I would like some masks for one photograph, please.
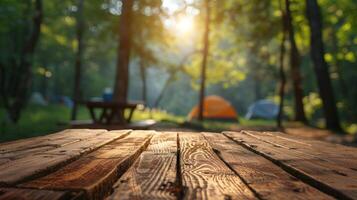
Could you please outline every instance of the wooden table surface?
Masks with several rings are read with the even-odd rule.
[[[250,132],[196,133],[141,131],[122,130],[118,131],[94,130],[66,130],[55,134],[0,144],[0,199],[104,199],[267,199],[357,199],[357,149],[318,141],[301,139],[281,133],[263,132]]]

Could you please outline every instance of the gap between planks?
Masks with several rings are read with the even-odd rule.
[[[77,143],[65,143],[69,145],[60,146],[53,149],[47,150],[33,155],[29,154],[25,156],[5,163],[0,166],[0,185],[5,186],[11,186],[46,175],[78,159],[82,156],[95,150],[106,144],[121,138],[129,134],[130,130],[108,132],[100,130],[93,133],[95,137],[88,137],[88,133],[82,134],[84,130],[68,130],[72,134]],[[51,141],[67,136],[68,131],[64,131],[59,133],[49,135],[48,137],[44,136],[35,138],[36,140],[40,139],[39,143]],[[11,149],[13,144],[16,151],[22,146],[14,142],[12,143],[7,143],[2,147],[4,153],[6,148]],[[26,143],[28,144],[26,140],[21,140],[20,144]],[[34,146],[38,145],[35,143],[30,143]],[[77,141],[78,136],[81,140]]]
[[[179,133],[180,153],[180,162],[182,184],[185,189],[183,195],[183,199],[258,199],[255,195],[245,183],[241,179],[241,178],[224,163],[213,150],[208,142],[201,133]]]
[[[244,132],[251,136],[263,141],[267,141],[271,140],[270,143],[281,146],[283,148],[299,151],[308,155],[317,157],[321,160],[339,165],[341,162],[346,165],[341,167],[343,167],[351,169],[357,171],[354,167],[357,167],[357,157],[356,153],[357,153],[355,148],[343,146],[338,144],[332,144],[324,142],[313,140],[304,140],[300,138],[277,132],[256,132],[251,131],[249,132]],[[335,153],[336,149],[338,149],[338,153]]]
[[[181,180],[185,178],[184,174],[187,170],[182,173],[181,168],[184,168],[182,163],[181,152],[182,141],[180,139],[184,134],[180,133],[181,136],[177,139],[177,147],[176,156],[177,160],[176,169],[176,180],[172,175],[168,180],[164,178],[169,174],[175,174],[175,169],[171,164],[169,168],[164,168],[160,163],[156,168],[149,164],[143,164],[141,163],[150,160],[162,160],[168,153],[172,160],[174,157],[171,151],[166,152],[161,150],[154,155],[151,155],[151,147],[163,142],[162,138],[160,142],[156,142],[156,137],[163,137],[162,132],[161,135],[154,136],[147,150],[145,150],[134,164],[117,182],[114,187],[114,193],[108,199],[183,199],[196,199],[198,198],[207,199],[223,197],[229,199],[240,199],[237,193],[231,194],[223,189],[223,194],[219,187],[209,195],[205,195],[208,187],[204,185],[193,187]],[[225,154],[224,158],[219,155],[220,153],[213,148],[210,153],[218,155],[219,159],[233,172],[237,174],[240,178],[255,194],[258,199],[282,199],[286,198],[295,199],[333,199],[333,198],[300,181],[271,162],[263,157],[242,147],[222,134],[214,134],[229,143],[229,147],[236,153],[241,151],[239,156],[253,156],[253,160],[259,163],[243,163],[238,167],[233,165],[243,160],[233,154],[233,158],[226,155],[230,153],[228,149],[220,150]],[[208,133],[203,133],[204,138],[200,137],[201,133],[192,133],[193,138],[199,137],[199,142],[193,145],[199,148],[197,149],[203,150],[202,144],[207,140],[212,147],[216,147],[217,143],[222,145],[220,140],[218,143],[217,138],[212,139]],[[204,181],[209,179],[210,171],[201,171],[207,177],[201,177]],[[230,158],[239,159],[233,162]],[[247,173],[250,169],[252,174]],[[176,186],[171,183],[177,182]],[[176,194],[171,194],[173,190]],[[150,177],[148,181],[146,177]],[[212,184],[212,182],[207,183]]]
[[[114,192],[106,199],[121,199],[125,200],[136,199],[177,199],[181,190],[181,186],[178,179],[179,177],[177,173],[177,164],[178,146],[177,133],[171,132],[167,132],[163,133],[158,133],[153,136],[147,149],[143,151],[139,157],[135,162],[120,178],[113,186]]]
[[[103,146],[94,152],[90,153],[50,174],[41,178],[19,185],[19,187],[26,188],[31,188],[57,190],[84,191],[84,199],[101,199],[110,193],[113,184],[132,164],[146,148],[155,132],[151,131],[136,131],[130,133],[127,137],[121,138]]]
[[[106,186],[95,187],[91,186],[80,188],[74,187],[69,190],[83,190],[86,192],[85,197],[91,199],[99,199],[103,198],[109,194],[113,183],[117,181],[114,185],[113,192],[109,198],[118,197],[122,199],[131,199],[123,197],[133,197],[124,192],[127,189],[134,189],[135,192],[141,192],[137,199],[150,199],[150,197],[155,197],[165,199],[195,199],[200,197],[203,199],[213,199],[221,197],[232,199],[238,199],[242,198],[247,199],[264,199],[264,194],[267,195],[263,190],[258,191],[249,185],[250,181],[248,181],[229,164],[226,159],[222,158],[218,151],[215,151],[214,144],[206,137],[205,133],[176,133],[176,146],[171,138],[171,145],[167,148],[158,142],[157,135],[147,140],[139,151],[132,158],[127,158],[128,162],[124,162],[117,167],[120,173],[116,174],[111,178],[107,177],[99,181],[104,181]],[[118,153],[109,153],[116,143],[120,144],[126,137],[122,137],[102,146],[98,150],[80,157],[76,160],[66,165],[65,168],[80,160],[87,156],[88,160],[84,160],[82,164],[86,164],[91,159],[100,160],[96,165],[105,160],[111,160],[120,159]],[[61,174],[56,172],[63,170],[63,167],[53,173],[38,179],[20,185],[20,187],[27,188],[38,188],[60,190],[67,190],[68,188],[63,186],[63,182],[57,184],[52,181],[58,179]],[[132,182],[135,178],[145,177],[145,173],[152,174],[159,174],[163,176],[151,179],[156,184],[149,183],[145,183],[145,180],[134,182],[137,187],[141,187],[141,184],[148,186],[144,191],[142,188],[130,188],[127,184]],[[166,160],[170,162],[170,164],[163,163],[159,169],[149,167],[149,171],[143,172],[138,169],[148,168],[149,157],[155,157],[160,162],[162,156],[167,156]],[[235,143],[237,147],[241,147],[265,160],[266,157],[231,138],[226,138]],[[220,183],[214,182],[217,180],[209,180],[218,175],[222,171],[223,176],[228,176],[224,184],[228,187],[219,187]],[[214,165],[220,169],[216,170],[212,169],[207,162],[208,158],[212,159]],[[308,188],[306,192],[322,196],[322,195]],[[133,150],[132,148],[121,148],[127,151]],[[187,160],[187,152],[197,155],[191,156],[189,154]],[[69,171],[77,169],[75,164]],[[148,188],[154,189],[152,194]],[[181,136],[184,141],[179,141]],[[199,156],[205,157],[206,161]],[[188,142],[186,138],[191,138]],[[169,171],[169,175],[164,173]],[[95,195],[98,191],[100,195]],[[106,146],[109,148],[102,148]]]
[[[224,132],[225,135],[247,149],[260,155],[271,161],[284,170],[294,176],[308,184],[327,194],[339,199],[356,199],[356,190],[353,185],[357,180],[352,178],[353,176],[343,176],[336,173],[341,171],[346,172],[346,171],[351,172],[352,170],[345,169],[338,166],[331,165],[318,158],[311,156],[306,158],[307,155],[293,149],[295,148],[285,149],[281,145],[272,143],[271,141],[263,141],[254,137],[248,132],[243,131],[239,132]]]
[[[302,200],[307,199],[323,200],[328,199],[333,199],[332,197],[328,196],[320,191],[301,181],[283,170],[267,159],[243,147],[224,135],[215,133],[202,133],[210,143],[214,150],[226,165],[230,167],[232,171],[236,172],[239,177],[243,180],[260,199],[269,199],[273,200],[286,199],[298,199]]]
[[[154,136],[151,141],[148,147],[128,170],[114,185],[114,192],[107,199],[206,199],[257,199],[250,190],[231,169],[228,168],[217,156],[201,133],[192,133],[188,134],[182,133],[165,132]],[[187,162],[191,162],[190,166],[187,166]]]

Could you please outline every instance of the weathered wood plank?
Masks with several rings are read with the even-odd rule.
[[[27,139],[20,140],[7,143],[0,144],[0,159],[9,159],[13,160],[18,159],[25,156],[43,152],[63,146],[93,137],[103,134],[107,132],[106,130],[87,130],[89,129],[78,130],[68,129],[70,130],[65,130],[58,133]]]
[[[299,199],[303,200],[308,199],[322,200],[335,199],[306,184],[292,176],[265,158],[250,151],[239,145],[222,134],[210,133],[204,133],[205,137],[213,148],[218,154],[250,187],[261,199],[274,199],[278,200],[283,199]]]
[[[330,148],[335,149],[333,148],[343,149],[343,152],[346,152],[351,153],[351,156],[356,157],[357,157],[357,156],[352,153],[355,152],[355,148],[342,145],[333,143],[325,142],[320,140],[312,139],[308,139],[296,136],[297,135],[292,135],[280,132],[262,132],[260,133],[267,134],[277,137],[282,137],[282,138],[302,145],[311,146],[322,146],[326,148]],[[250,131],[253,132],[255,131]]]
[[[291,149],[313,156],[315,156],[328,162],[332,162],[339,165],[343,167],[349,168],[357,171],[357,149],[350,147],[318,141],[312,140],[305,140],[300,138],[277,132],[246,132],[247,134],[252,136],[263,141],[269,142],[273,144],[281,146],[282,148]]]
[[[159,133],[152,138],[147,150],[143,152],[134,164],[114,185],[114,193],[107,199],[120,199],[124,200],[137,199],[176,199],[180,189],[176,178],[177,142],[177,133]]]
[[[195,133],[179,133],[180,155],[180,167],[182,178],[182,183],[185,188],[184,194],[184,198],[189,199],[257,199],[248,187],[233,171],[229,169],[223,161],[216,155],[206,139],[201,134]]]
[[[357,180],[356,171],[344,168],[337,165],[333,165],[330,163],[316,157],[307,155],[293,149],[286,149],[281,147],[281,146],[259,140],[247,134],[244,131],[239,133],[227,132],[225,134],[245,147],[265,157],[281,167],[285,170],[307,183],[332,196],[343,199],[357,199]]]
[[[102,130],[98,129],[99,130],[81,129],[68,129],[56,133],[50,134],[44,136],[40,136],[31,138],[17,140],[3,143],[0,144],[0,152],[4,152],[17,151],[24,149],[36,147],[40,145],[44,142],[48,143],[52,141],[57,141],[63,139],[82,139],[88,136],[88,135],[95,134],[102,132],[106,132],[106,130]]]
[[[4,164],[10,161],[10,159],[5,158],[1,158],[0,161],[0,165]]]
[[[78,156],[86,152],[91,151],[118,138],[126,136],[129,132],[130,131],[110,131],[102,134],[98,134],[94,137],[88,137],[85,139],[81,139],[80,141],[68,144],[55,149],[44,152],[44,154],[49,155],[60,155],[64,154],[72,156]]]
[[[19,151],[15,151],[0,153],[0,159],[16,160],[17,159],[28,156],[29,155],[33,155],[38,153],[45,152],[52,149],[56,148],[55,146],[49,145],[42,145],[44,146],[39,146],[32,148],[23,149]]]
[[[78,142],[78,146],[75,142],[75,148],[72,144],[57,148],[56,149],[24,157],[11,161],[7,162],[0,166],[0,185],[13,185],[30,179],[36,177],[44,175],[49,172],[53,171],[66,164],[76,159],[83,154],[88,153],[98,148],[103,145],[119,138],[123,137],[127,135],[129,131],[114,131],[114,132],[102,134],[99,134],[95,137],[89,137]]]
[[[106,145],[95,151],[82,157],[79,159],[65,166],[53,173],[43,177],[20,185],[20,187],[61,190],[84,190],[87,199],[101,199],[111,191],[113,183],[125,172],[145,148],[149,143],[154,132],[135,131],[125,138],[118,140]]]
[[[58,191],[38,190],[27,189],[9,188],[0,188],[0,200],[43,200],[47,199],[54,200],[61,200],[74,199],[76,195],[77,194],[72,194],[68,192]]]

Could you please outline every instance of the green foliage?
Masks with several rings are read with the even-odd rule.
[[[210,28],[210,52],[207,73],[207,94],[221,95],[232,103],[240,115],[244,115],[249,105],[256,100],[277,95],[279,46],[281,39],[281,13],[278,0],[211,0],[212,13]],[[144,62],[148,81],[148,105],[151,106],[158,96],[165,81],[173,74],[173,77],[160,105],[161,109],[180,115],[185,116],[197,102],[198,97],[197,90],[202,59],[201,55],[204,17],[203,0],[135,0],[134,13],[133,50],[130,71],[130,100],[141,100],[141,89],[139,63]],[[32,91],[41,92],[43,96],[51,101],[59,96],[72,96],[74,73],[75,51],[77,44],[75,37],[75,28],[76,0],[44,0],[45,16],[41,31],[40,43],[37,47],[32,70],[33,80]],[[355,0],[320,0],[324,22],[323,33],[326,50],[325,58],[330,66],[330,72],[339,107],[341,117],[350,131],[354,130],[357,119],[357,70],[356,66],[357,60],[357,5]],[[85,31],[84,35],[85,47],[83,58],[82,95],[83,99],[101,96],[104,88],[113,87],[115,67],[117,60],[118,34],[121,4],[120,0],[91,0],[84,3]],[[0,2],[0,62],[7,66],[6,60],[10,57],[20,57],[19,48],[23,44],[27,31],[32,28],[28,25],[32,13],[27,8],[30,0],[19,1],[4,0]],[[301,71],[303,76],[304,104],[309,118],[316,123],[322,117],[316,82],[309,53],[310,46],[309,29],[305,14],[305,1],[292,1],[291,7],[296,35],[296,41],[302,57]],[[179,19],[189,16],[193,21],[193,30],[186,33],[179,32],[176,26]],[[293,95],[290,80],[288,76],[287,103],[284,109],[287,116],[292,115]],[[69,113],[66,109],[59,109],[49,124],[53,124],[57,121],[67,120]],[[31,124],[20,121],[20,125],[12,130],[31,130]],[[26,110],[23,119],[42,118]],[[42,133],[54,128],[43,127]],[[32,106],[27,109],[33,109],[36,114],[38,109]],[[164,8],[169,3],[171,8]],[[53,111],[50,105],[48,112]]]
[[[9,124],[4,121],[5,111],[2,109],[0,109],[0,142],[26,138],[44,135],[62,130],[69,127],[69,121],[70,109],[62,105],[58,105],[41,106],[31,105],[24,111],[23,116],[20,120],[18,124]],[[177,123],[183,122],[183,118],[181,117],[171,115],[165,111],[155,110],[151,111],[147,110],[138,110],[134,112],[133,121],[138,121],[151,118],[157,121],[168,120]],[[78,114],[78,120],[86,120],[90,119],[89,112],[86,107],[80,107]]]
[[[304,103],[304,107],[307,118],[312,119],[313,121],[314,117],[316,120],[316,115],[318,110],[321,112],[322,104],[322,103],[321,99],[317,93],[310,93],[308,96],[304,97],[303,101]],[[320,116],[321,118],[321,113],[320,114],[319,118]],[[313,116],[314,114],[315,116]]]
[[[1,121],[0,120],[1,125],[0,129],[1,134],[0,138],[1,142],[11,140],[31,137],[43,135],[61,130],[67,126],[60,125],[61,122],[64,123],[68,121],[70,110],[63,106],[57,106],[50,106],[46,107],[38,106],[30,106],[24,111],[21,119],[17,124],[5,123],[5,112],[2,108],[0,111]],[[87,117],[84,109],[81,109],[80,114],[81,118],[83,119]]]

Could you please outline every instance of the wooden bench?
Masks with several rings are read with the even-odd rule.
[[[90,113],[92,119],[94,123],[101,124],[112,124],[116,118],[120,119],[122,113],[127,109],[129,110],[129,115],[124,119],[125,121],[118,121],[122,124],[131,122],[132,116],[139,103],[117,102],[92,101],[87,101],[86,105]],[[97,109],[101,110],[101,113],[99,117],[96,116],[95,111]]]
[[[116,131],[79,129],[67,130],[54,134],[0,144],[0,199],[120,199],[285,199],[357,199],[357,152],[355,148],[311,140],[306,140],[280,133],[243,131],[239,132],[206,133],[163,132],[122,130]]]
[[[157,123],[153,120],[144,120],[140,121],[132,122],[132,117],[135,110],[141,104],[140,102],[130,103],[113,102],[93,101],[84,102],[89,111],[92,120],[78,120],[70,122],[71,128],[76,129],[81,129],[85,128],[94,129],[106,129],[110,130],[127,129],[142,129],[146,130]],[[128,109],[129,113],[124,119],[120,119],[121,113]],[[96,110],[100,110],[99,116],[96,115]]]

